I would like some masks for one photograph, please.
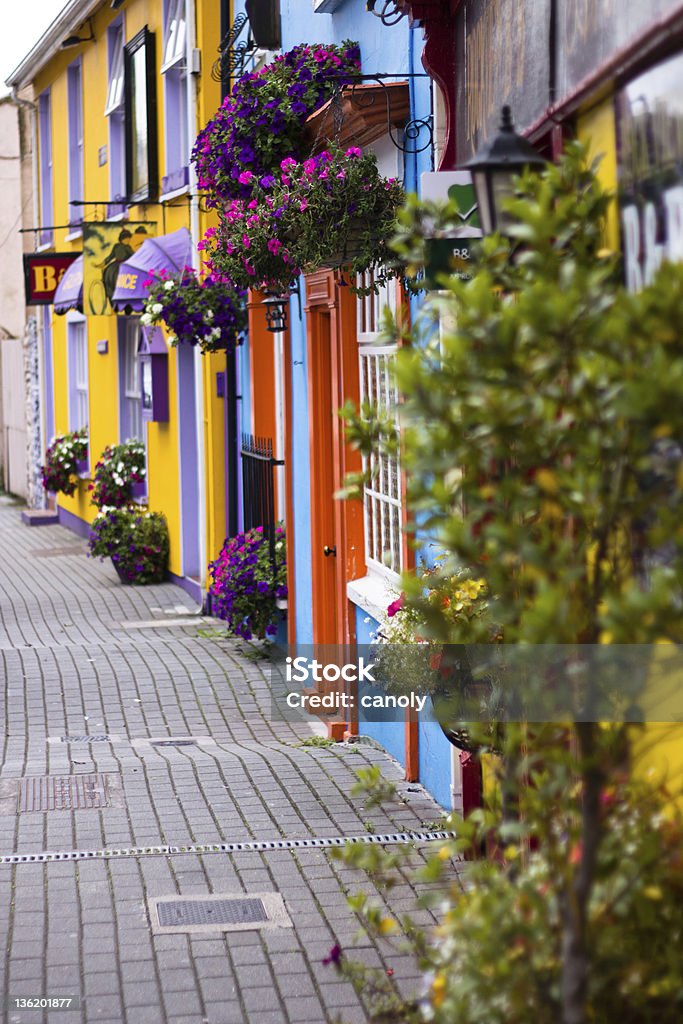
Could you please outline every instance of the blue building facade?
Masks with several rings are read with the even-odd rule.
[[[389,604],[401,594],[400,573],[415,563],[402,532],[406,519],[403,478],[398,463],[383,465],[378,486],[361,503],[337,501],[334,497],[351,465],[336,411],[348,400],[391,400],[391,349],[378,341],[383,304],[414,315],[418,299],[405,297],[395,280],[382,288],[379,296],[362,299],[350,295],[334,271],[323,271],[300,278],[298,293],[290,298],[287,330],[281,335],[264,336],[263,312],[255,301],[251,310],[249,339],[239,355],[240,429],[258,434],[272,433],[275,456],[284,464],[278,478],[278,514],[286,521],[289,576],[288,639],[291,646],[369,644]],[[285,52],[300,44],[338,44],[351,39],[360,46],[362,85],[345,93],[343,135],[355,146],[357,129],[364,152],[374,152],[383,175],[400,178],[407,192],[420,192],[421,176],[438,166],[435,84],[420,61],[425,40],[420,22],[406,15],[384,21],[367,10],[364,0],[283,0],[259,11],[271,33],[279,15],[279,50]],[[453,759],[450,745],[428,714],[410,721],[334,722],[330,729],[336,738],[358,732],[381,745],[405,767],[407,779],[422,781],[445,808],[453,805]],[[249,12],[258,37],[253,5],[236,0],[232,14],[235,26]],[[255,50],[246,65],[247,70],[277,55]],[[275,401],[275,411],[263,407],[260,393]],[[375,125],[368,131],[368,109]]]

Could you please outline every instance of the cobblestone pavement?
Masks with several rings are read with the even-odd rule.
[[[0,675],[3,683],[0,788],[0,856],[58,851],[100,852],[100,858],[0,865],[0,932],[4,1020],[13,1024],[91,1022],[135,1024],[283,1024],[366,1021],[368,1015],[350,985],[320,962],[334,943],[351,947],[360,923],[346,905],[346,892],[360,887],[385,900],[363,876],[331,860],[325,850],[313,849],[101,856],[104,849],[360,835],[418,829],[438,817],[439,809],[419,787],[406,787],[397,764],[369,746],[301,747],[312,727],[270,722],[268,681],[260,664],[235,642],[201,634],[214,632],[192,617],[197,610],[181,589],[169,584],[140,588],[122,587],[110,566],[86,559],[84,542],[61,527],[26,528],[16,508],[0,500]],[[294,927],[226,932],[157,933],[151,898],[279,893]],[[94,775],[108,775],[110,806],[17,812],[17,780],[37,776]],[[380,809],[365,810],[349,793],[357,768],[377,763],[404,796]],[[413,991],[418,975],[409,957],[365,936],[354,947],[357,960],[390,969],[400,990]],[[9,1000],[26,996],[79,998],[80,1009],[44,1012],[14,1008]],[[407,880],[390,893],[391,909],[398,913],[413,907],[415,892]],[[149,738],[196,737],[193,746],[152,746]],[[419,910],[416,919],[429,923],[428,911]]]

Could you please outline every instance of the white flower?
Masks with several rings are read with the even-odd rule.
[[[116,474],[114,474],[113,478],[115,483],[120,486],[123,485],[123,479],[120,475]]]
[[[147,326],[151,325],[152,321],[152,316],[149,312],[145,312],[140,316],[140,321],[142,325]]]
[[[167,280],[164,284],[164,290],[169,291],[171,291],[175,286],[175,282],[172,280]]]
[[[205,313],[206,319],[211,320],[214,318],[214,314],[213,310],[210,309]]]
[[[178,340],[177,336],[172,333],[168,335],[168,340],[171,345],[173,345],[177,344]]]
[[[160,303],[154,303],[151,308],[151,311],[154,316],[161,314],[163,310],[163,305]]]
[[[117,473],[121,473],[124,471],[125,467],[123,462],[121,461],[120,460],[116,467],[116,471]]]

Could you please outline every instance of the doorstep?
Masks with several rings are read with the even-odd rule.
[[[59,525],[59,516],[56,509],[46,509],[36,510],[26,509],[21,512],[21,519],[24,524],[30,527],[36,526]]]

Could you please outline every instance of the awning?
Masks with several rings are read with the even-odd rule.
[[[153,238],[148,238],[131,257],[120,265],[116,286],[112,300],[113,308],[120,312],[142,311],[149,289],[142,286],[150,277],[159,279],[164,271],[169,277],[178,277],[186,266],[190,266],[192,262],[192,238],[187,228],[183,227],[172,233]]]
[[[81,254],[71,264],[63,275],[54,295],[54,309],[55,313],[62,315],[73,309],[83,312],[83,255]]]

